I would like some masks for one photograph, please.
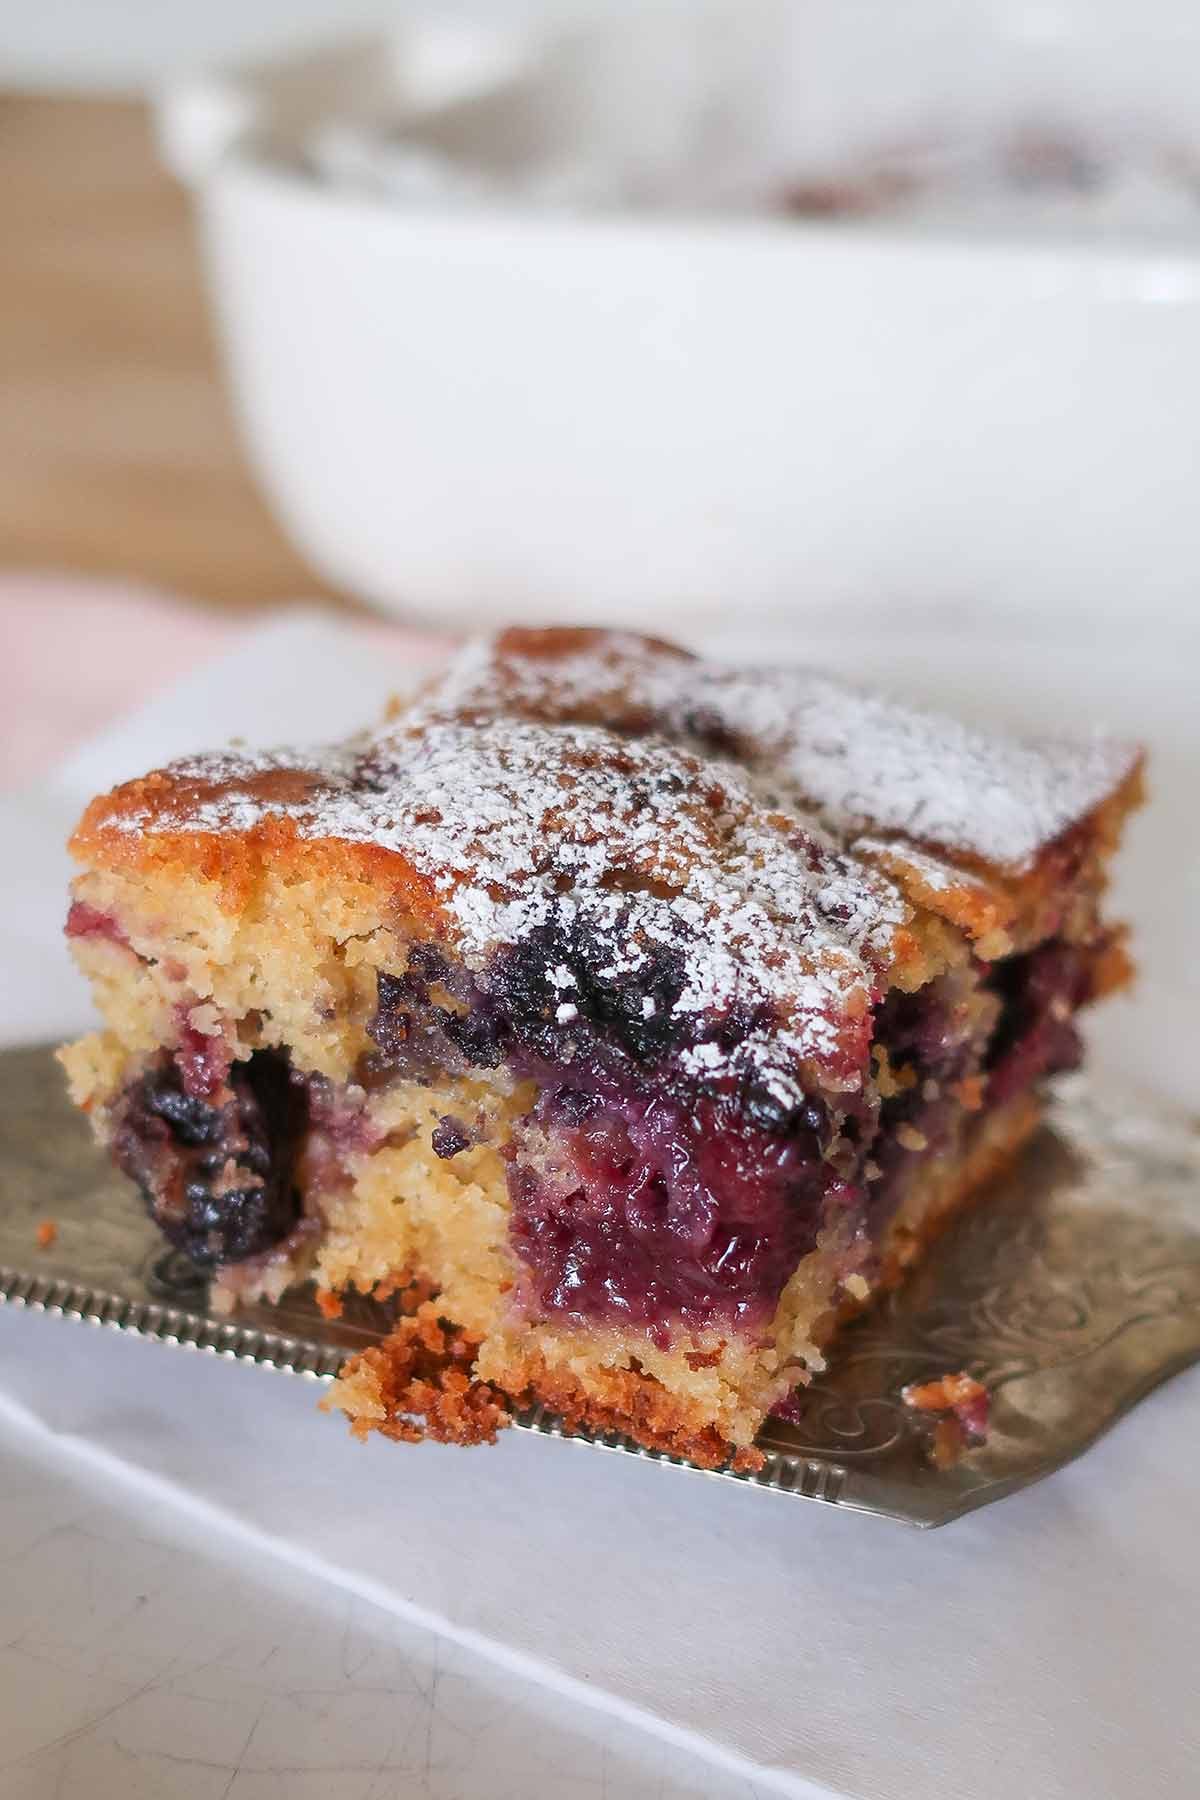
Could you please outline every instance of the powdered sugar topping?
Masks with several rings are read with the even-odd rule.
[[[398,854],[430,887],[443,929],[483,978],[492,955],[542,929],[585,933],[604,959],[603,978],[644,982],[641,1016],[654,1018],[653,968],[664,952],[681,959],[683,978],[671,1010],[688,1027],[682,1065],[696,1076],[752,1075],[784,1104],[800,1099],[801,1065],[819,1065],[825,1083],[859,1081],[869,1046],[869,1003],[883,990],[896,932],[911,915],[897,887],[860,849],[868,824],[884,849],[892,835],[1018,867],[1105,796],[1131,765],[1131,752],[1109,745],[1045,747],[1008,743],[806,673],[720,669],[635,637],[562,633],[523,651],[524,634],[468,649],[424,698],[378,732],[321,752],[222,753],[186,760],[115,806],[103,824],[122,831],[247,834],[269,820],[287,820],[301,838],[365,844]],[[560,1025],[576,1016],[575,974],[565,961],[548,975]],[[937,888],[948,867],[926,848],[920,854],[928,887]],[[749,1024],[727,1045],[717,1027],[734,1013]]]
[[[1138,752],[1131,745],[1100,738],[1023,740],[981,730],[808,670],[784,668],[737,669],[696,660],[632,634],[608,633],[584,638],[558,655],[529,655],[481,644],[462,656],[439,690],[445,704],[477,715],[497,708],[559,719],[604,716],[737,757],[767,800],[813,812],[847,844],[862,832],[895,835],[936,850],[1018,870],[1027,869],[1038,853],[1108,797],[1133,768]]]
[[[751,1064],[765,1078],[794,1085],[797,1060],[843,1067],[850,1037],[859,1061],[861,1022],[907,908],[891,882],[849,859],[797,817],[766,814],[738,771],[655,740],[629,741],[601,727],[504,719],[481,726],[420,712],[349,747],[317,755],[291,752],[192,759],[167,771],[171,780],[147,807],[123,809],[112,822],[130,831],[245,832],[268,818],[287,818],[304,838],[365,843],[398,853],[432,884],[463,957],[481,971],[497,947],[519,942],[542,926],[584,930],[607,948],[607,976],[638,979],[664,947],[682,956],[684,980],[673,1011],[694,1021],[696,1037],[733,1007],[773,1022],[720,1057],[736,1073]],[[561,1017],[571,1009],[572,971],[564,964],[551,971]],[[704,1045],[701,1064],[711,1075],[716,1045]]]

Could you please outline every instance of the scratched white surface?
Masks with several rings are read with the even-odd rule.
[[[79,1480],[65,1458],[32,1453],[25,1436],[0,1424],[0,1795],[5,1800],[368,1800],[541,1800],[760,1800],[761,1790],[628,1726],[507,1674],[456,1645],[312,1578],[270,1563],[251,1568],[224,1540],[204,1540],[189,1521]]]

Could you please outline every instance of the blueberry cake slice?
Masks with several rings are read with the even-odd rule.
[[[467,649],[435,684],[361,739],[317,751],[219,752],[180,761],[93,802],[72,841],[80,872],[66,929],[107,1027],[62,1052],[73,1091],[166,1236],[209,1272],[218,1304],[269,1298],[310,1277],[330,1313],[350,1290],[396,1300],[395,1331],[346,1366],[333,1394],[358,1431],[469,1442],[491,1436],[511,1405],[533,1403],[709,1465],[753,1466],[761,1421],[818,1369],[836,1324],[903,1275],[946,1213],[1011,1157],[1037,1121],[1042,1080],[1078,1061],[1077,1010],[1127,977],[1121,934],[1099,916],[1106,867],[1142,779],[1138,752],[1110,742],[1009,742],[804,671],[718,667],[651,639],[606,632],[516,630]]]

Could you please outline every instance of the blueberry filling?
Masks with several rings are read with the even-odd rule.
[[[112,1142],[117,1163],[139,1186],[151,1215],[170,1242],[187,1253],[200,1268],[243,1260],[270,1248],[287,1235],[299,1218],[299,1200],[293,1182],[293,1161],[307,1122],[305,1089],[291,1080],[287,1059],[279,1052],[261,1051],[233,1067],[220,1091],[207,1099],[189,1090],[176,1059],[165,1055],[125,1092]]]
[[[401,976],[380,972],[377,977],[377,1009],[366,1030],[376,1047],[362,1072],[368,1086],[381,1077],[430,1080],[472,1067],[497,1068],[504,1059],[506,1033],[503,1020],[465,970],[452,967],[434,945],[416,945],[410,953],[408,968]]]
[[[856,1209],[862,1190],[840,1179],[819,1151],[829,1120],[818,1106],[780,1131],[763,1128],[738,1106],[698,1093],[689,1102],[630,1083],[620,1094],[606,1081],[601,1092],[566,1086],[545,1089],[515,1136],[510,1167],[513,1244],[525,1264],[534,1302],[544,1311],[583,1318],[606,1317],[653,1330],[675,1317],[700,1326],[717,1318],[731,1324],[759,1320],[833,1208]]]
[[[383,1072],[426,1080],[466,1068],[493,1068],[514,1060],[559,1063],[583,1043],[600,1046],[620,1060],[650,1066],[691,1040],[673,1011],[683,988],[684,953],[678,946],[657,943],[640,948],[636,980],[614,965],[613,928],[604,933],[555,919],[495,955],[483,986],[431,945],[415,946],[403,975],[378,974],[378,1007],[366,1030],[376,1047],[367,1075]]]
[[[684,988],[684,952],[678,945],[658,943],[638,945],[639,960],[635,975],[621,969],[614,957],[613,935],[552,920],[500,955],[489,977],[488,991],[511,1040],[536,1057],[553,1061],[561,1055],[564,1043],[601,1042],[636,1065],[654,1065],[686,1041],[675,1008]]]
[[[467,984],[429,947],[404,977],[379,977],[379,1009],[370,1032],[389,1060],[435,1073],[448,1054],[469,1065],[507,1067],[540,1088],[533,1111],[517,1125],[508,1154],[512,1242],[525,1267],[533,1305],[548,1313],[650,1326],[674,1316],[695,1324],[766,1321],[795,1265],[836,1218],[846,1237],[878,1237],[894,1211],[917,1156],[951,1146],[962,1111],[959,1083],[983,1073],[988,1105],[998,1105],[1031,1082],[1077,1061],[1079,1040],[1070,1015],[1087,996],[1087,953],[1056,944],[993,966],[985,983],[1001,1005],[990,1038],[967,1004],[972,978],[936,983],[912,995],[893,990],[876,1012],[873,1041],[885,1050],[893,1081],[877,1103],[817,1095],[797,1104],[767,1083],[745,1080],[731,1093],[681,1076],[678,1052],[697,1038],[674,1010],[682,982],[682,957],[670,946],[651,946],[631,974],[615,968],[611,941],[552,921],[497,958],[483,981]],[[728,1051],[766,1021],[748,1008],[704,1024],[709,1041]],[[444,1121],[438,1154],[453,1154],[457,1140]],[[437,985],[449,993],[449,1006],[432,998]]]
[[[1045,1076],[1077,1067],[1082,1057],[1082,1041],[1073,1015],[1091,996],[1090,960],[1086,952],[1075,946],[1052,942],[1029,953],[994,964],[988,982],[1003,1002],[1000,1019],[987,1050],[987,1102],[997,1106]]]
[[[979,1051],[970,1031],[965,1028],[950,998],[935,984],[933,989],[926,988],[910,994],[893,988],[875,1014],[875,1042],[885,1048],[892,1068],[919,1071],[920,1081],[912,1080],[894,1100],[901,1103],[891,1116],[898,1120],[908,1115],[914,1095],[919,1102],[922,1085],[932,1080],[944,1086],[958,1080],[970,1072]]]
[[[875,1016],[875,1042],[886,1050],[889,1070],[895,1089],[881,1099],[875,1135],[870,1147],[871,1179],[869,1186],[868,1227],[872,1237],[881,1234],[897,1207],[915,1155],[923,1148],[932,1154],[949,1146],[961,1114],[961,1103],[954,1085],[977,1072],[981,1050],[980,1033],[962,1015],[943,985],[910,993],[892,989]]]
[[[540,1090],[533,1109],[516,1127],[508,1152],[512,1242],[526,1269],[532,1303],[544,1310],[584,1317],[603,1315],[649,1326],[673,1316],[697,1323],[758,1317],[769,1307],[832,1209],[861,1208],[865,1194],[828,1156],[839,1124],[820,1096],[801,1100],[750,1077],[726,1091],[680,1072],[678,1052],[696,1042],[699,1026],[675,1011],[683,983],[683,954],[671,944],[641,945],[633,971],[619,968],[611,937],[551,921],[496,957],[483,982],[467,984],[431,946],[420,947],[403,976],[379,975],[377,1012],[368,1029],[377,1050],[374,1062],[410,1078],[434,1080],[448,1067],[504,1065]],[[759,1008],[732,1005],[723,1018],[703,1022],[706,1041],[727,1052],[767,1022]],[[434,1131],[434,1153],[447,1158],[461,1150],[459,1121],[444,1119]]]
[[[692,1325],[765,1325],[797,1263],[835,1223],[845,1244],[876,1240],[897,1205],[916,1155],[950,1145],[962,1108],[958,1083],[981,1075],[989,1108],[1079,1058],[1073,1012],[1089,995],[1089,952],[1054,943],[983,970],[984,987],[1000,1004],[988,1043],[950,980],[908,995],[893,991],[876,1010],[873,1033],[892,1077],[874,1097],[818,1093],[799,1099],[765,1079],[708,1081],[684,1072],[679,1053],[703,1039],[726,1053],[769,1024],[757,1008],[735,1005],[702,1023],[677,1012],[683,960],[672,945],[645,946],[632,969],[617,968],[610,939],[552,921],[474,976],[430,945],[416,946],[402,975],[379,973],[377,1010],[367,1029],[375,1048],[358,1073],[368,1087],[400,1078],[425,1082],[497,1066],[536,1085],[537,1097],[507,1146],[512,1244],[523,1265],[527,1300],[537,1310],[569,1318],[619,1320],[654,1331],[679,1318]],[[287,1237],[300,1216],[293,1164],[310,1126],[320,1136],[323,1083],[292,1077],[285,1053],[266,1050],[228,1068],[221,1041],[183,1035],[123,1096],[114,1135],[114,1152],[169,1240],[206,1268],[255,1256]],[[433,1131],[433,1153],[450,1161],[475,1141],[464,1121],[447,1113]]]

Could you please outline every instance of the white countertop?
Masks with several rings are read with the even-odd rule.
[[[438,1800],[757,1800],[762,1790],[644,1732],[521,1679],[445,1639],[278,1562],[255,1563],[127,1489],[103,1489],[71,1456],[0,1419],[0,1795],[6,1800],[379,1800],[419,1795]],[[14,1321],[31,1348],[69,1326],[32,1317]]]

